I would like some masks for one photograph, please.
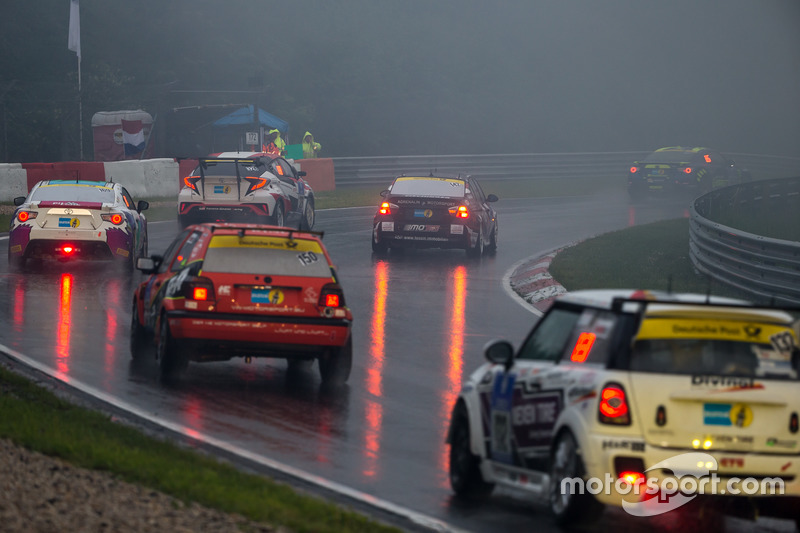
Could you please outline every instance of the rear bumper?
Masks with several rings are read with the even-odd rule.
[[[407,227],[426,228],[431,226],[410,223],[376,220],[373,227],[374,239],[376,243],[392,247],[421,248],[465,249],[473,247],[478,234],[465,224],[446,223],[437,225],[438,231],[426,231],[422,229],[408,230]]]
[[[226,359],[237,356],[285,357],[289,355],[320,355],[330,348],[344,347],[350,335],[351,321],[343,319],[328,319],[321,317],[256,316],[208,313],[196,313],[184,311],[168,311],[167,316],[172,336],[191,358],[202,359]]]
[[[12,229],[9,235],[9,257],[14,257],[27,259],[32,258],[52,257],[66,259],[101,260],[113,260],[128,261],[135,252],[133,235],[124,226],[104,229],[81,230],[71,229],[42,229],[23,225]],[[62,249],[66,245],[74,246],[74,252],[70,254],[65,254]]]
[[[244,221],[267,217],[271,214],[269,206],[263,203],[255,204],[212,204],[185,202],[179,204],[179,217],[184,220],[201,222],[202,221],[216,221],[222,219],[234,221],[240,220]]]

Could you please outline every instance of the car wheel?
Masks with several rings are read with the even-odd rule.
[[[468,415],[463,405],[459,403],[453,411],[450,439],[449,468],[449,477],[451,486],[458,497],[465,498],[487,497],[492,491],[495,485],[484,480],[479,467],[480,458],[472,453],[470,445],[470,429]]]
[[[161,378],[167,380],[177,377],[181,370],[186,367],[186,363],[178,352],[177,348],[171,336],[168,320],[166,316],[162,315],[161,319],[160,332],[157,347],[157,357],[159,362],[160,374]]]
[[[132,358],[135,360],[141,359],[146,350],[146,330],[140,323],[138,319],[137,305],[135,301],[134,302],[131,315],[130,342],[130,350]]]
[[[22,271],[25,265],[25,258],[17,255],[8,254],[8,264],[10,272],[18,272]]]
[[[476,258],[481,256],[484,252],[484,245],[482,231],[483,230],[479,230],[477,240],[475,246],[467,248],[467,255],[471,257],[475,257]]]
[[[382,255],[387,253],[389,248],[385,241],[377,242],[377,238],[373,233],[372,242],[372,251],[377,254]]]
[[[303,215],[300,222],[300,229],[305,231],[309,231],[313,228],[315,221],[315,211],[314,206],[313,199],[309,198],[306,202]]]
[[[486,253],[493,255],[497,252],[497,242],[499,230],[498,225],[495,223],[494,229],[491,235],[489,244],[486,248]]]
[[[551,452],[550,469],[549,507],[559,525],[565,525],[590,522],[597,518],[604,508],[591,494],[585,491],[581,494],[572,494],[562,491],[562,479],[581,478],[585,475],[585,469],[581,459],[577,444],[572,434],[566,431],[560,434]]]
[[[272,218],[272,225],[283,227],[284,225],[284,214],[282,206],[277,203]]]
[[[330,349],[323,355],[319,359],[319,369],[321,378],[324,384],[340,385],[345,383],[349,377],[352,366],[352,335],[344,346]]]

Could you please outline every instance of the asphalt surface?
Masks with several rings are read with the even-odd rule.
[[[0,343],[51,370],[63,382],[81,382],[147,416],[181,429],[185,435],[208,438],[233,452],[241,451],[287,469],[330,483],[326,490],[346,490],[435,520],[434,526],[480,532],[515,529],[557,530],[541,503],[500,491],[484,504],[457,502],[448,486],[445,436],[450,410],[465,377],[483,362],[482,348],[491,338],[505,338],[518,345],[537,318],[504,289],[503,276],[522,260],[595,235],[641,223],[686,216],[686,205],[654,202],[632,207],[624,195],[611,195],[500,200],[497,204],[500,226],[498,254],[470,260],[462,251],[411,251],[378,259],[369,251],[373,207],[319,211],[315,230],[325,230],[324,242],[338,268],[349,306],[354,314],[354,368],[347,386],[332,390],[321,386],[316,365],[299,375],[289,374],[282,359],[193,364],[179,383],[165,386],[158,378],[155,360],[133,364],[128,351],[131,293],[142,276],[111,269],[106,265],[48,263],[19,274],[9,274],[3,261],[1,267]],[[650,523],[611,509],[591,530],[643,531],[652,528]],[[176,222],[150,223],[150,253],[162,252],[179,229]],[[794,524],[761,520],[759,530],[792,531]],[[730,520],[729,530],[750,530],[753,523]],[[689,531],[683,522],[660,523],[662,529]],[[6,254],[8,240],[0,240],[0,254]]]

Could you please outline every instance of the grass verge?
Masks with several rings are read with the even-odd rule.
[[[254,521],[283,526],[295,532],[390,532],[398,530],[370,520],[364,516],[323,501],[296,493],[293,489],[257,475],[244,473],[211,457],[145,435],[136,429],[111,421],[107,416],[72,404],[0,366],[0,437],[7,438],[26,448],[63,459],[77,466],[109,472],[122,480],[147,486],[187,502],[191,501],[227,512],[240,514]]]

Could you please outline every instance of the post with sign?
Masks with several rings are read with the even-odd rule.
[[[251,151],[259,151],[255,148],[259,143],[258,136],[259,138],[259,132],[252,132],[248,131],[245,135],[246,135],[246,144],[251,146]]]

